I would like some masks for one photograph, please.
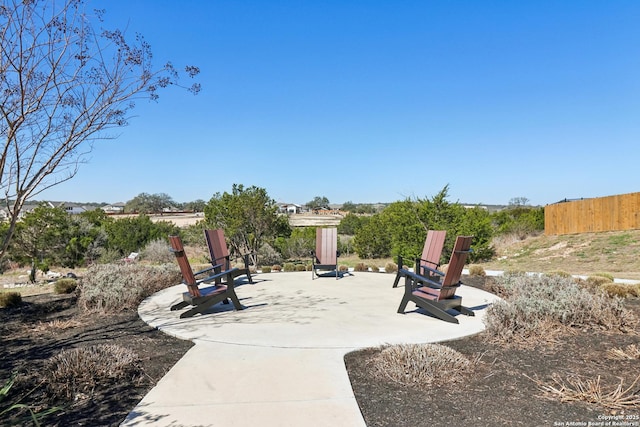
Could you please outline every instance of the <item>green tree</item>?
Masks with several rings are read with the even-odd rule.
[[[105,228],[107,236],[107,245],[110,250],[116,251],[122,256],[127,255],[132,252],[138,252],[145,247],[147,243],[155,240],[162,239],[166,240],[169,235],[175,235],[179,233],[179,228],[170,222],[164,221],[153,222],[148,215],[141,215],[131,218],[125,218],[106,223]]]
[[[166,207],[167,208],[175,207],[177,204],[170,196],[164,193],[149,194],[147,193],[142,193],[125,203],[125,210],[128,212],[143,214],[149,214],[162,213]]]
[[[357,207],[353,202],[349,201],[347,201],[342,205],[341,210],[344,211],[354,213],[356,212]]]
[[[199,199],[194,201],[185,203],[183,207],[185,208],[183,209],[187,211],[198,212],[204,212],[204,209],[206,205],[206,201],[202,200],[203,199]]]
[[[104,28],[101,21],[99,31],[94,29],[92,18],[102,21],[103,10],[92,12],[92,16],[85,14],[84,0],[38,1],[6,0],[0,8],[0,133],[5,143],[0,149],[0,186],[9,216],[9,226],[0,238],[0,257],[4,254],[14,234],[23,206],[27,200],[47,189],[73,178],[98,140],[113,138],[111,130],[127,124],[136,99],[146,98],[157,99],[159,89],[179,84],[177,70],[169,63],[157,69],[152,66],[150,46],[139,33],[131,43],[122,30]],[[191,78],[200,72],[196,67],[189,66],[184,69]],[[196,94],[200,88],[197,84],[187,88]]]
[[[309,202],[306,203],[306,206],[310,209],[314,210],[317,209],[328,208],[329,206],[329,201],[326,197],[322,196],[315,196],[314,199]]]
[[[253,186],[246,188],[241,184],[233,184],[231,193],[216,193],[209,201],[204,210],[205,215],[204,226],[210,228],[223,228],[232,252],[236,255],[251,254],[251,262],[257,266],[257,253],[263,243],[273,239],[278,236],[283,236],[287,237],[292,233],[286,216],[278,215],[278,207],[275,200],[271,199],[264,188]]]
[[[47,271],[49,265],[55,263],[58,256],[64,254],[69,235],[69,216],[63,209],[51,207],[41,204],[30,212],[26,213],[23,218],[18,224],[12,245],[12,253],[18,260],[27,261],[31,264],[30,282],[35,282],[35,274],[37,269]]]
[[[382,258],[390,256],[392,243],[390,234],[388,228],[388,223],[378,214],[372,216],[364,225],[357,230],[353,240],[353,248],[360,258],[366,259],[373,258]]]
[[[355,235],[357,231],[363,224],[366,220],[367,217],[358,216],[352,213],[348,213],[340,222],[337,228],[338,229],[338,233],[346,235]]]

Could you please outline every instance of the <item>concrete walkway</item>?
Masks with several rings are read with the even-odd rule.
[[[494,295],[463,285],[456,294],[463,296],[463,304],[475,311],[476,317],[458,316],[460,324],[450,324],[417,311],[411,302],[405,315],[395,313],[405,288],[391,288],[395,275],[380,273],[352,273],[338,279],[325,277],[312,280],[310,272],[260,274],[255,277],[255,284],[240,284],[236,292],[246,309],[236,312],[231,305],[216,305],[207,314],[185,319],[179,319],[180,312],[171,312],[168,307],[180,300],[184,285],[168,288],[145,300],[138,309],[143,321],[171,335],[196,343],[143,399],[124,421],[123,426],[323,426],[360,427],[365,425],[351,387],[343,359],[344,355],[353,350],[387,344],[439,342],[476,334],[484,329],[482,321],[486,306],[497,299]]]

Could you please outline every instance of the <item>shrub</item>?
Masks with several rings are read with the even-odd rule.
[[[380,268],[377,265],[373,264],[369,266],[370,270],[373,272],[380,272]]]
[[[303,264],[296,264],[295,269],[295,271],[301,272],[302,271],[306,271],[306,266]]]
[[[157,239],[148,243],[140,253],[140,257],[146,261],[162,264],[163,263],[171,263],[175,261],[175,257],[169,250],[169,246],[166,239]]]
[[[354,270],[355,271],[359,272],[368,271],[368,269],[369,267],[365,264],[361,262],[355,265]]]
[[[272,271],[276,272],[280,272],[282,269],[281,265],[275,264],[271,267]]]
[[[587,287],[591,289],[595,289],[600,288],[606,284],[610,284],[613,281],[605,277],[599,276],[590,276],[586,279]]]
[[[261,268],[261,272],[264,273],[270,273],[271,271],[271,266],[264,266],[262,267]]]
[[[142,373],[138,357],[134,352],[120,346],[111,344],[102,344],[64,350],[47,360],[46,367],[40,373],[51,392],[55,395],[76,399],[84,397],[89,398],[91,393],[99,384],[121,382],[129,383],[138,379]]]
[[[108,264],[104,265],[94,265],[89,268],[80,283],[80,294],[77,305],[84,311],[109,313],[135,309],[143,299],[164,288],[180,283],[181,277],[179,270],[174,264],[151,265],[135,264]]]
[[[57,294],[69,294],[75,291],[77,287],[77,280],[72,278],[63,278],[56,281],[54,285],[54,292]]]
[[[18,307],[22,305],[22,298],[20,292],[11,291],[9,292],[0,292],[0,307],[13,308]]]
[[[470,265],[468,269],[470,277],[471,276],[486,276],[486,273],[483,267],[479,265]]]
[[[293,263],[287,262],[289,263],[284,263],[283,267],[283,271],[288,272],[296,271],[295,270],[295,266]]]
[[[550,276],[556,276],[564,278],[572,278],[572,276],[570,273],[560,270],[554,270],[556,271],[551,271],[547,273],[546,274]]]
[[[385,272],[388,273],[395,273],[398,271],[398,267],[397,264],[391,262],[387,262],[385,266]]]
[[[593,273],[592,276],[602,277],[605,278],[610,279],[608,280],[612,282],[614,281],[614,277],[612,274],[603,272],[596,272],[598,273]]]
[[[347,265],[341,265],[338,267],[338,271],[341,272],[348,272],[349,268]]]
[[[599,327],[606,329],[626,329],[636,321],[634,315],[624,308],[622,300],[609,298],[602,292],[594,293],[578,285],[574,280],[557,276],[547,276],[506,275],[496,281],[505,292],[505,300],[494,303],[488,310],[484,320],[488,337],[504,342],[531,342],[557,330],[558,326]]]
[[[269,265],[273,265],[278,264],[282,262],[282,258],[281,254],[268,244],[264,243],[260,248],[257,253],[257,258],[262,264]]]
[[[600,288],[610,297],[614,297],[625,298],[633,296],[638,296],[637,292],[638,288],[636,286],[610,282],[607,282],[600,285]]]
[[[380,378],[385,378],[405,386],[417,386],[421,388],[427,387],[433,383],[454,382],[461,379],[465,371],[469,370],[472,364],[465,356],[449,347],[438,344],[402,344],[383,347],[380,352],[373,358],[372,363],[374,375]]]

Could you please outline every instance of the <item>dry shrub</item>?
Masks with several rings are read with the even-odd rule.
[[[272,271],[276,272],[280,272],[282,270],[282,266],[281,266],[278,264],[274,264],[271,268]]]
[[[136,264],[107,264],[90,266],[80,283],[80,295],[78,299],[78,307],[82,310],[88,312],[95,312],[110,313],[136,309],[143,299],[162,289],[181,283],[181,275],[177,266],[172,264],[152,265]]]
[[[140,254],[140,258],[148,262],[157,263],[161,264],[164,263],[170,263],[174,261],[175,257],[171,252],[167,243],[166,239],[156,239],[156,240],[149,242],[142,250]]]
[[[368,271],[369,267],[364,263],[360,262],[361,263],[357,263],[354,268],[354,271],[359,272],[363,272]]]
[[[347,265],[341,265],[338,267],[338,271],[341,272],[348,272],[349,268]]]
[[[392,262],[387,262],[385,266],[385,272],[388,273],[396,273],[398,270],[398,265]]]
[[[64,350],[47,360],[45,367],[40,374],[49,389],[54,395],[77,399],[88,398],[93,390],[100,384],[110,384],[118,382],[130,382],[135,381],[141,376],[142,370],[140,366],[138,356],[132,351],[117,345],[109,344],[102,344]]]
[[[286,262],[288,263],[284,263],[283,267],[283,271],[288,272],[296,271],[295,270],[295,265],[292,263]]]
[[[504,290],[505,300],[499,301],[489,307],[484,319],[487,335],[491,339],[507,344],[528,342],[533,345],[540,339],[547,338],[549,333],[561,327],[596,327],[606,330],[627,330],[635,324],[636,320],[632,312],[624,308],[622,299],[617,298],[611,299],[602,292],[593,293],[578,285],[574,280],[557,276],[506,275],[496,280]]]
[[[380,267],[379,269],[378,265],[373,264],[369,266],[370,270],[373,272],[380,272]]]
[[[464,355],[449,347],[438,344],[401,344],[382,347],[380,352],[373,357],[371,361],[374,375],[407,386],[415,386],[419,388],[425,388],[434,383],[455,382],[460,380],[473,364]]]
[[[572,276],[570,273],[560,270],[556,270],[552,271],[545,273],[550,276],[557,276],[565,278],[572,278]]]
[[[623,349],[619,348],[608,349],[608,354],[609,358],[617,360],[635,360],[640,359],[640,348],[634,344],[632,344]]]
[[[611,279],[600,276],[590,276],[586,279],[587,285],[587,287],[593,289],[600,287],[601,287],[606,284],[612,283]]]
[[[33,332],[51,332],[60,331],[81,326],[85,323],[83,320],[76,318],[72,318],[70,319],[55,319],[51,321],[45,322],[40,322],[33,327]]]
[[[297,264],[295,267],[295,271],[300,272],[306,271],[306,266],[303,264]]]
[[[610,282],[602,285],[599,287],[610,297],[618,297],[620,298],[635,297],[639,296],[640,287],[636,285],[632,285],[617,283]]]
[[[638,395],[636,385],[640,380],[640,375],[635,379],[629,387],[624,388],[624,380],[620,378],[620,383],[609,391],[604,390],[599,375],[595,380],[591,379],[584,380],[576,376],[570,376],[566,380],[562,380],[558,375],[553,375],[551,383],[545,383],[541,381],[532,379],[544,393],[546,397],[563,402],[574,402],[579,401],[597,405],[610,410],[622,410],[636,408],[640,405],[640,395]]]
[[[614,277],[612,274],[604,272],[596,272],[598,273],[593,273],[592,276],[601,277],[603,277],[609,279],[609,281],[613,282],[614,281]]]
[[[2,291],[4,292],[0,292],[0,307],[13,308],[18,307],[22,305],[22,298],[19,292],[12,291],[6,292]]]
[[[57,294],[69,294],[75,291],[77,287],[77,280],[72,278],[63,278],[56,281],[54,285],[54,292]]]
[[[270,273],[272,268],[271,266],[262,266],[260,270],[261,270],[262,273]]]
[[[469,275],[472,276],[482,276],[482,277],[486,276],[486,273],[483,267],[479,265],[471,265],[468,267]]]

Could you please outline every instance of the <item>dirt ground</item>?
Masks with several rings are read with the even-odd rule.
[[[564,335],[553,344],[542,344],[533,349],[506,348],[486,342],[482,335],[445,343],[472,359],[480,358],[472,373],[462,381],[450,386],[438,386],[422,390],[396,384],[373,376],[369,361],[378,349],[367,349],[348,354],[345,361],[357,400],[368,426],[544,426],[595,425],[640,425],[640,407],[613,410],[594,403],[578,402],[561,402],[547,398],[534,380],[551,383],[554,373],[568,379],[571,375],[587,380],[600,379],[604,390],[613,390],[623,379],[625,388],[631,386],[630,394],[640,397],[640,384],[631,385],[640,373],[640,360],[613,360],[607,355],[610,349],[640,343],[638,333],[607,333],[595,330],[577,330]],[[0,412],[18,400],[36,410],[59,406],[64,408],[43,420],[45,426],[118,426],[141,399],[191,346],[190,342],[175,339],[149,327],[140,320],[134,311],[106,316],[82,316],[76,309],[74,296],[60,296],[46,294],[26,297],[23,307],[0,310],[0,361],[0,385],[5,383],[13,371],[20,373],[6,400],[0,401]],[[63,349],[101,343],[118,344],[138,354],[140,374],[127,383],[107,381],[99,384],[90,392],[71,399],[56,398],[39,382],[37,373],[46,367],[46,360]],[[13,410],[0,416],[0,425],[16,423],[24,426],[25,411]],[[486,279],[465,277],[464,281],[478,287],[484,287]],[[627,301],[627,306],[640,315],[640,301],[636,298]]]

